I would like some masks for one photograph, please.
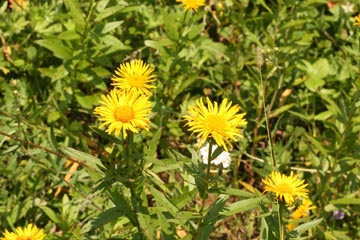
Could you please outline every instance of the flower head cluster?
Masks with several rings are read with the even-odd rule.
[[[279,200],[284,202],[290,206],[299,198],[297,197],[307,198],[308,196],[307,184],[304,184],[304,180],[299,180],[297,176],[292,171],[289,176],[276,171],[274,171],[264,179],[261,180],[265,185],[265,192],[270,192],[274,193]]]
[[[216,102],[212,103],[208,98],[206,99],[207,107],[201,98],[197,101],[195,106],[189,109],[189,114],[184,116],[187,121],[187,126],[189,126],[189,130],[199,138],[199,145],[202,146],[206,139],[210,138],[214,139],[217,145],[223,147],[228,152],[228,147],[232,147],[230,141],[238,141],[238,139],[243,137],[241,128],[246,126],[247,121],[243,119],[245,113],[238,113],[241,108],[237,105],[232,106],[232,102],[225,98],[220,105]]]
[[[205,5],[205,0],[176,0],[177,2],[181,2],[184,8],[184,11],[186,11],[190,9],[195,11],[196,13],[198,10],[198,8]]]
[[[211,164],[218,165],[223,164],[221,165],[225,168],[227,168],[230,166],[231,160],[230,153],[225,151],[222,151],[216,158],[211,161]],[[207,142],[200,150],[200,153],[202,157],[203,161],[204,164],[208,164],[209,145]],[[213,154],[218,146],[213,144],[212,153]]]
[[[110,134],[114,133],[118,137],[121,132],[123,137],[125,140],[129,132],[138,133],[140,128],[141,129],[149,130],[149,123],[150,125],[149,115],[151,111],[151,102],[148,100],[151,95],[150,89],[156,88],[148,83],[155,81],[155,76],[152,72],[155,70],[141,60],[133,60],[126,63],[120,64],[120,66],[111,78],[115,87],[108,95],[102,95],[100,103],[101,105],[95,108],[94,113],[99,115],[100,127],[107,127],[106,132]]]
[[[5,232],[4,231],[3,236],[0,240],[43,240],[45,236],[45,234],[43,230],[42,229],[38,229],[35,225],[29,224],[28,223],[27,227],[23,228],[20,227],[16,228],[15,232],[8,232],[6,229]]]
[[[358,14],[358,15],[354,17],[354,24],[355,26],[359,26],[360,28],[360,14]]]

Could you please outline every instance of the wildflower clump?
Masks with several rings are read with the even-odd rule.
[[[46,235],[42,229],[38,229],[35,225],[31,224],[28,224],[27,227],[23,228],[20,227],[16,228],[15,232],[10,232],[6,230],[5,231],[3,234],[3,236],[0,240],[43,240]]]
[[[225,98],[220,105],[216,102],[212,102],[206,97],[207,107],[204,103],[201,98],[195,103],[197,104],[189,109],[189,114],[183,117],[187,120],[187,126],[189,126],[189,130],[199,138],[199,145],[202,146],[208,137],[214,139],[217,145],[223,147],[228,152],[228,147],[232,147],[231,140],[236,142],[238,139],[243,137],[242,132],[242,128],[246,126],[247,121],[243,119],[245,113],[239,113],[240,106],[236,105],[232,106],[232,102]]]

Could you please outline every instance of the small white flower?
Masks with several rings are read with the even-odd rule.
[[[230,165],[231,160],[230,153],[225,151],[222,151],[217,157],[211,161],[211,164],[218,165],[222,164],[223,168],[228,168]],[[208,163],[208,160],[209,144],[207,143],[200,149],[200,153],[202,157],[204,165]],[[212,147],[212,152],[213,154],[218,147],[215,143]]]
[[[355,4],[351,4],[350,2],[346,2],[346,4],[341,5],[341,6],[345,13],[353,13],[354,11]]]

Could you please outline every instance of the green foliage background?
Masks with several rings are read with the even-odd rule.
[[[141,58],[154,67],[157,77],[150,131],[134,136],[134,156],[142,159],[143,171],[133,180],[141,182],[138,196],[147,204],[138,206],[138,215],[145,238],[178,239],[180,230],[191,233],[192,226],[189,219],[195,219],[197,191],[199,154],[194,140],[186,130],[182,117],[197,98],[206,96],[217,101],[227,97],[245,111],[248,125],[244,131],[245,139],[233,145],[231,167],[223,171],[215,192],[221,197],[209,200],[213,205],[205,222],[209,227],[202,239],[248,239],[265,236],[268,226],[264,223],[266,212],[258,202],[263,201],[261,179],[271,171],[271,156],[264,115],[264,102],[268,113],[274,155],[280,170],[284,172],[297,171],[308,184],[309,196],[316,207],[307,221],[323,219],[316,227],[302,235],[306,239],[360,239],[359,224],[360,99],[359,57],[360,28],[353,24],[353,18],[360,7],[359,1],[349,1],[354,7],[353,12],[345,12],[343,7],[348,1],[339,1],[331,10],[325,0],[283,1],[212,0],[197,12],[184,12],[182,7],[174,1],[108,0],[88,1],[74,0],[33,0],[26,9],[9,9],[7,1],[0,1],[0,33],[2,49],[0,56],[0,230],[11,229],[32,222],[46,231],[49,239],[126,239],[141,238],[133,229],[133,213],[129,209],[134,208],[121,163],[122,141],[99,130],[93,111],[100,98],[110,87],[110,76],[119,64],[130,59]],[[81,165],[68,182],[63,181],[68,169],[63,166],[67,159],[79,161]],[[345,218],[337,221],[333,214],[336,209],[345,212]],[[53,195],[60,185],[64,189],[58,197]]]

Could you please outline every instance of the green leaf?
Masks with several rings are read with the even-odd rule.
[[[240,197],[251,198],[255,196],[255,194],[250,192],[238,189],[230,188],[221,188],[217,190],[223,194],[227,194],[227,195]]]
[[[318,89],[324,85],[325,83],[324,78],[328,76],[330,71],[330,67],[327,59],[323,58],[319,58],[316,62],[312,64],[308,62],[305,60],[302,61],[303,66],[299,66],[299,69],[300,68],[307,72],[307,78],[304,83],[306,87],[310,90],[314,91]]]
[[[168,13],[165,9],[160,9],[161,13],[164,19],[164,28],[169,38],[170,39],[175,41],[178,40],[179,36],[179,30],[178,32],[179,26],[179,21],[177,21],[178,17],[178,15],[173,12]]]
[[[96,229],[106,224],[117,220],[122,216],[124,215],[123,209],[120,207],[114,207],[109,209],[99,214],[92,224],[92,228],[95,229]]]
[[[102,30],[101,28],[101,33],[104,34],[108,33],[113,30],[117,28],[125,22],[123,21],[117,21],[113,22],[109,22],[104,24]]]
[[[243,212],[250,210],[259,206],[260,202],[264,200],[266,197],[267,196],[263,196],[255,198],[249,199],[248,199],[235,202],[226,207],[225,210],[223,210],[221,214],[227,216],[229,216],[234,215],[238,213]]]
[[[151,157],[155,156],[157,148],[159,144],[162,131],[162,130],[160,127],[155,133],[151,141],[150,142],[147,152],[147,156]]]
[[[51,209],[51,208],[41,205],[36,206],[38,207],[51,219],[54,223],[62,225],[63,221],[59,215],[55,213],[56,212]]]
[[[195,187],[193,190],[189,191],[182,192],[182,194],[180,194],[172,199],[173,203],[175,204],[178,209],[180,209],[184,208],[187,204],[193,200],[197,193],[197,189]]]
[[[213,41],[209,39],[204,39],[206,40],[203,40],[201,45],[200,48],[206,52],[212,55],[215,59],[219,59],[223,57],[226,57],[224,53],[225,53],[226,49],[226,46],[221,43],[217,42],[213,42]]]
[[[7,219],[11,224],[15,224],[18,220],[24,217],[26,217],[27,212],[33,207],[31,199],[25,199],[25,201],[16,201],[15,206],[11,209],[10,213],[7,217]]]
[[[49,39],[36,40],[35,43],[41,46],[46,48],[52,52],[53,52],[54,56],[59,58],[63,60],[67,60],[71,58],[72,56],[72,51],[67,47],[62,44],[62,41],[54,38],[47,38]]]
[[[131,48],[131,47],[126,45],[117,38],[109,34],[110,35],[106,35],[100,38],[101,43],[95,47],[96,50],[101,51],[103,55],[108,55],[118,51],[130,50]]]
[[[57,121],[61,116],[59,112],[57,111],[52,111],[48,114],[47,119],[47,120],[49,123]]]
[[[314,119],[320,121],[324,121],[331,117],[332,115],[333,117],[333,113],[330,111],[326,111],[322,112],[318,114],[314,117]]]
[[[315,227],[322,222],[323,219],[322,218],[320,219],[314,220],[310,222],[302,224],[298,226],[294,229],[293,230],[292,232],[294,232],[298,234],[298,236],[300,236],[305,232]]]
[[[214,226],[217,221],[222,219],[223,217],[220,213],[223,209],[226,202],[229,196],[225,195],[223,195],[219,197],[219,199],[214,203],[213,203],[207,211],[207,213],[202,222],[201,225],[200,239],[206,240],[209,239],[210,234],[213,232]]]
[[[192,27],[188,30],[187,37],[190,41],[191,40],[195,38],[200,36],[201,34],[202,29],[203,31],[204,25],[202,24],[197,24],[199,25],[195,25],[191,26]]]
[[[66,69],[64,65],[59,65],[61,66],[57,67],[55,72],[49,76],[51,76],[51,81],[54,82],[58,80],[62,79],[69,75],[69,73],[67,69]]]
[[[164,47],[171,46],[175,43],[174,42],[167,38],[157,41],[153,40],[146,40],[144,41],[144,45],[148,47],[153,48],[159,51],[160,53],[161,54],[165,56],[163,57],[168,57],[168,54]]]
[[[297,19],[295,20],[291,20],[285,23],[281,28],[281,30],[284,30],[288,28],[292,28],[296,26],[303,26],[304,24],[313,21],[310,19]]]
[[[288,111],[290,109],[294,106],[296,105],[294,104],[287,104],[289,105],[285,105],[280,107],[276,109],[271,112],[270,118],[277,117],[282,113]]]
[[[79,1],[73,0],[65,0],[65,5],[69,10],[72,17],[75,23],[77,23],[80,28],[81,33],[84,30],[85,26],[85,22],[84,15],[78,2]]]
[[[308,7],[312,5],[316,5],[325,4],[329,1],[326,0],[306,0],[301,2],[301,7]]]
[[[85,96],[81,93],[79,92],[75,94],[75,97],[77,101],[83,108],[87,109],[91,109],[93,108],[95,103],[98,98],[97,96],[93,95],[87,95]]]
[[[306,133],[304,135],[306,138],[307,139],[313,144],[315,148],[321,152],[324,156],[327,156],[327,152],[328,152],[323,146],[321,142],[318,141],[318,140]]]
[[[349,232],[348,230],[338,231],[334,231],[332,228],[331,231],[327,231],[324,233],[327,240],[352,240],[354,239],[348,236]]]
[[[182,164],[174,159],[170,158],[166,158],[168,159],[163,159],[159,160],[155,159],[151,159],[147,160],[147,163],[154,163],[154,164],[151,169],[155,173],[164,172],[172,170],[181,168],[182,166]]]
[[[68,30],[70,31],[66,31],[62,32],[58,35],[57,36],[58,39],[65,40],[73,40],[80,39],[81,36],[79,34],[72,30]]]
[[[95,21],[96,22],[100,22],[104,19],[114,15],[118,13],[122,10],[128,5],[125,1],[121,1],[119,4],[118,2],[116,6],[109,7],[100,11],[98,15],[96,16]]]
[[[171,226],[172,225],[170,225],[168,217],[165,217],[163,213],[161,211],[157,211],[157,218],[159,222],[159,226],[161,227],[161,231],[165,233],[170,235],[171,233],[172,235]]]
[[[166,198],[164,194],[161,193],[161,192],[154,188],[150,186],[149,185],[149,189],[152,194],[153,195],[156,202],[158,206],[165,206],[174,217],[179,210],[170,200]]]
[[[351,197],[347,197],[345,198],[341,198],[334,200],[330,201],[331,204],[346,205],[356,205],[360,204],[360,198]]]
[[[101,161],[97,158],[91,155],[69,147],[61,147],[61,150],[66,154],[72,158],[73,158],[79,161],[84,168],[85,168],[89,175],[95,182],[103,178],[105,175],[102,169],[106,169],[105,168]]]
[[[110,189],[109,194],[111,197],[112,202],[116,205],[116,207],[120,209],[126,217],[130,220],[133,225],[136,225],[136,214],[133,210],[132,206],[130,204],[127,200],[129,200],[127,197],[127,192],[121,191],[111,190]]]
[[[228,195],[221,195],[217,201],[211,205],[209,209],[208,208],[207,213],[204,219],[204,225],[214,224],[215,223],[223,217],[219,214],[221,213],[224,207],[226,202],[229,197]]]

